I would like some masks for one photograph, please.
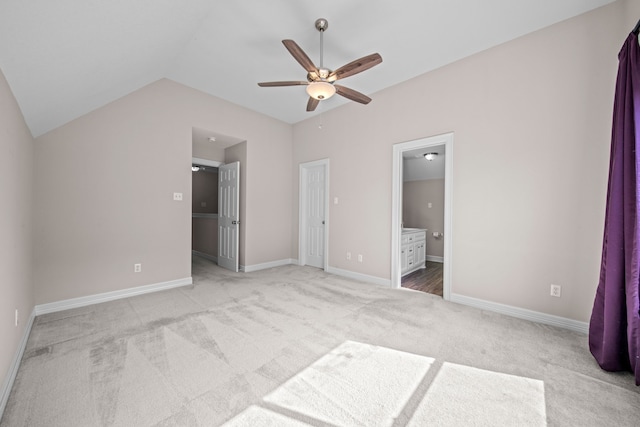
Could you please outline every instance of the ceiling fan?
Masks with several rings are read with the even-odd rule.
[[[323,33],[328,29],[328,21],[322,17],[315,21],[315,27],[320,33],[320,67],[316,67],[303,50],[291,39],[281,41],[294,58],[307,72],[307,81],[292,81],[262,82],[257,84],[262,87],[272,87],[306,85],[306,90],[309,96],[306,111],[314,111],[321,100],[328,99],[336,93],[350,100],[364,104],[369,104],[371,98],[357,91],[334,83],[336,81],[356,74],[366,70],[382,62],[382,58],[377,52],[353,61],[333,71],[323,66]]]

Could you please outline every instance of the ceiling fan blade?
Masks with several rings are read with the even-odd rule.
[[[307,105],[306,111],[311,112],[315,110],[320,101],[319,100],[312,97],[309,97],[309,99]]]
[[[320,100],[315,98],[311,96],[309,97],[309,101],[307,101],[307,111],[314,111],[320,102]]]
[[[369,97],[359,92],[349,88],[343,86],[337,85],[333,85],[336,89],[336,93],[340,95],[353,101],[358,102],[363,104],[367,104],[372,100]]]
[[[370,68],[381,63],[382,62],[382,58],[378,53],[374,53],[351,62],[343,66],[332,72],[329,76],[327,80],[331,82],[357,74]]]
[[[288,86],[307,85],[310,83],[306,81],[278,81],[276,82],[262,82],[258,83],[259,86],[264,87],[273,87]]]
[[[301,48],[292,40],[287,39],[282,41],[284,45],[294,58],[298,62],[299,62],[306,71],[310,73],[317,72],[317,68],[311,60]]]

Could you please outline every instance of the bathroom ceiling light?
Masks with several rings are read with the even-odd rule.
[[[201,169],[197,166],[192,166],[192,171],[195,172],[199,171]]]
[[[425,154],[424,155],[425,159],[429,161],[433,161],[438,154],[439,153],[427,153]]]

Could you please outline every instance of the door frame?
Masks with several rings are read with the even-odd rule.
[[[453,256],[452,245],[452,233],[453,227],[452,223],[453,213],[452,197],[453,181],[453,145],[454,133],[450,133],[394,144],[393,149],[392,196],[392,219],[391,226],[392,230],[391,247],[391,288],[400,288],[401,284],[400,249],[402,221],[403,191],[403,152],[412,150],[436,146],[445,145],[445,190],[444,213],[444,227],[443,286],[443,300],[450,300],[451,290]]]
[[[211,160],[200,158],[192,157],[192,166],[193,164],[212,167],[216,167],[216,168],[224,164],[223,162]]]
[[[306,248],[307,244],[306,231],[307,224],[306,217],[306,210],[308,195],[308,169],[317,166],[323,166],[325,170],[324,191],[325,195],[324,206],[325,217],[324,238],[323,270],[328,270],[329,220],[329,158],[308,162],[300,163],[299,168],[299,219],[298,242],[298,264],[302,266],[306,265]]]

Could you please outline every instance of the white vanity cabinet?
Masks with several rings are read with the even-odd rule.
[[[401,275],[404,276],[421,268],[425,268],[426,256],[426,229],[405,228],[402,232],[401,241]]]

